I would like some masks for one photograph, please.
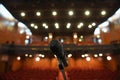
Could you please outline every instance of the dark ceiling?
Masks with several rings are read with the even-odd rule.
[[[53,33],[53,35],[72,35],[73,32],[76,32],[81,35],[89,35],[93,34],[94,30],[97,26],[98,25],[106,20],[115,13],[115,12],[120,6],[120,1],[118,0],[1,0],[1,3],[11,12],[14,17],[28,26],[34,35],[48,35],[48,33]],[[89,10],[91,11],[91,15],[89,16],[85,16],[84,13],[85,10]],[[79,22],[83,22],[84,24],[84,26],[80,29],[77,28],[77,26]],[[93,22],[95,22],[97,25],[90,29],[89,30],[88,25],[92,23]],[[59,29],[55,29],[54,23],[57,22],[60,24],[60,28]],[[106,10],[107,14],[104,16],[100,15],[101,10]],[[69,10],[73,10],[74,11],[74,15],[73,16],[69,16],[68,13]],[[33,23],[37,25],[38,27],[38,29],[35,29],[29,25],[32,23]],[[66,25],[68,22],[71,23],[71,27],[70,29],[66,29]],[[47,24],[49,28],[47,29],[46,29],[41,25],[44,23],[46,23]],[[35,13],[36,11],[40,11],[41,12],[41,16],[36,16]],[[26,15],[25,17],[21,17],[20,14],[22,11],[26,13]],[[52,13],[53,10],[56,10],[57,12],[57,16],[53,16]]]

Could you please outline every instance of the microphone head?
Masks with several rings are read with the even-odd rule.
[[[50,45],[50,49],[54,55],[56,55],[59,62],[62,61],[62,62],[66,68],[68,65],[66,58],[66,55],[64,53],[63,47],[61,43],[59,43],[61,42],[57,40],[53,40],[51,41],[49,47]]]
[[[59,57],[65,54],[62,53],[64,53],[63,51],[63,47],[61,43],[57,40],[52,40],[50,43],[50,49],[54,55],[55,54],[58,58],[59,55]]]

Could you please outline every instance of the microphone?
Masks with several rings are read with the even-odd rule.
[[[59,62],[60,65],[61,64],[62,63],[64,67],[67,67],[68,65],[66,58],[66,55],[64,53],[63,47],[61,43],[59,43],[61,42],[57,40],[53,40],[51,41],[49,47],[50,45],[50,49],[54,55],[56,55]],[[60,66],[59,64],[59,68]]]

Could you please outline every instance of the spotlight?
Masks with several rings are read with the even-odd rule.
[[[17,58],[18,61],[22,59],[21,58],[19,55]]]
[[[92,59],[90,57],[86,57],[86,61],[90,61]]]
[[[40,61],[40,58],[38,57],[35,58],[36,61]]]
[[[107,60],[111,61],[110,60],[113,58],[111,56],[107,56]]]

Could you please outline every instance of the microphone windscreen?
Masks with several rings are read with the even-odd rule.
[[[63,48],[61,44],[58,40],[52,40],[50,43],[50,49],[54,55],[55,54],[58,58],[59,55],[59,58],[62,54],[63,56]]]

